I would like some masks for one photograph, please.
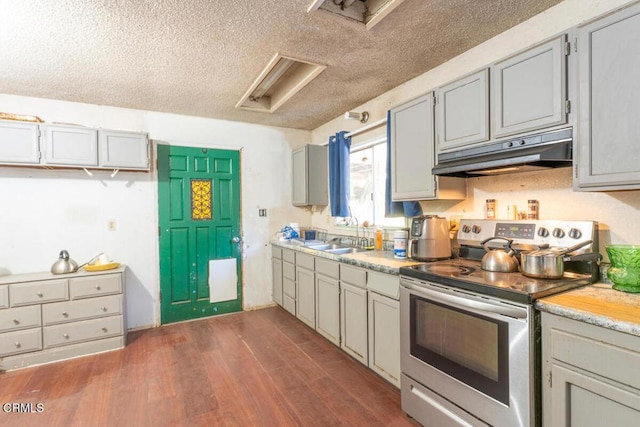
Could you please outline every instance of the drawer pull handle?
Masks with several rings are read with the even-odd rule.
[[[42,292],[38,292],[35,294],[39,297],[43,297],[43,293]]]
[[[20,321],[17,319],[13,319],[14,324],[18,325],[19,323],[20,325]]]
[[[99,285],[95,285],[95,289],[97,290],[101,290],[101,287]]]
[[[64,333],[63,336],[65,339],[68,339],[69,337],[68,333]]]
[[[105,326],[104,328],[103,326],[102,331],[106,333],[108,330]]]
[[[68,313],[66,312],[62,312],[62,316],[67,317],[68,317]]]
[[[103,306],[102,305],[101,309],[104,313],[105,312],[107,311],[107,307]]]
[[[21,347],[21,343],[19,342],[15,342],[15,346],[16,348],[20,348]]]

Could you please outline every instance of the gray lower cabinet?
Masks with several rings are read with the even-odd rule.
[[[341,288],[340,299],[341,333],[341,348],[357,360],[368,366],[367,301],[367,293],[366,286],[367,270],[344,264],[340,264],[340,284]]]
[[[543,425],[552,427],[571,426],[585,427],[609,425],[622,426],[640,425],[640,337],[542,312],[543,379]]]
[[[434,101],[433,91],[422,96],[390,109],[390,123],[391,171],[392,199],[396,201],[408,200],[455,199],[464,199],[466,195],[466,181],[460,178],[442,177],[436,177],[430,172],[435,164]]]
[[[271,246],[272,256],[271,260],[272,266],[272,298],[274,302],[281,306],[283,305],[283,277],[282,254],[282,249],[275,246]]]
[[[18,274],[0,277],[0,371],[14,369],[116,349],[123,348],[126,342],[126,332],[124,290],[124,265],[116,269],[102,272],[80,272],[55,276],[49,273]]]
[[[481,143],[489,140],[489,69],[484,69],[480,71],[450,83],[438,89],[437,94],[436,115],[437,119],[436,134],[437,151],[441,152],[467,145]]]
[[[374,272],[370,272],[367,279],[368,299],[368,317],[369,367],[394,385],[400,388],[400,340],[399,336],[400,326],[399,303],[399,276]]]
[[[573,185],[576,189],[594,191],[633,189],[640,189],[640,121],[633,118],[640,109],[640,80],[637,73],[640,68],[640,43],[630,42],[640,40],[640,3],[598,20],[578,27],[579,118],[578,129],[579,144],[577,145],[576,174]]]
[[[315,287],[314,258],[311,254],[296,253],[296,317],[315,330]]]
[[[491,67],[491,95],[493,136],[499,138],[524,132],[546,128],[567,123],[567,89],[566,76],[567,64],[566,35],[562,35],[498,62]]]
[[[315,287],[316,293],[315,297],[316,309],[316,331],[335,345],[340,345],[340,293],[339,270],[339,262],[328,260],[321,258],[316,258],[315,263]]]
[[[307,145],[292,152],[292,202],[293,206],[328,205],[328,148],[325,146]]]
[[[282,249],[282,270],[283,274],[282,285],[283,292],[282,303],[283,308],[293,315],[296,316],[296,281],[295,258],[296,253],[292,250],[286,249]]]
[[[28,165],[36,165],[40,163],[40,144],[39,140],[40,132],[39,125],[35,123],[6,120],[0,120],[0,163],[5,164]]]

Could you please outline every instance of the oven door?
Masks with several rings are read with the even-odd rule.
[[[401,369],[404,374],[478,418],[491,425],[532,425],[535,418],[534,385],[535,359],[532,354],[534,334],[532,323],[532,307],[525,305],[520,305],[402,276],[400,305],[401,327]]]

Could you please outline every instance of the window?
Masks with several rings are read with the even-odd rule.
[[[367,221],[370,225],[396,227],[405,227],[405,221],[404,217],[390,218],[385,218],[385,190],[387,154],[386,139],[382,139],[373,144],[363,144],[359,146],[352,147],[350,155],[350,199],[349,204],[352,217],[356,218],[360,227]]]

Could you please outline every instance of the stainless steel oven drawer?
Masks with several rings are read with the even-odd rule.
[[[402,410],[418,422],[426,426],[489,426],[489,425],[471,415],[442,397],[402,373],[401,378],[401,402]]]

